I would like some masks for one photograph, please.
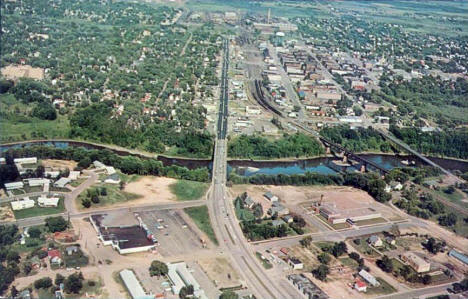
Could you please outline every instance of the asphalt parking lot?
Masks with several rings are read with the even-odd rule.
[[[156,248],[162,256],[167,257],[186,254],[203,248],[202,244],[199,237],[195,231],[184,221],[180,215],[183,211],[173,210],[166,210],[160,211],[143,212],[139,213],[142,220],[151,232],[156,238],[159,244]]]

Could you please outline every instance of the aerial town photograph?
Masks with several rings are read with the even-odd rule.
[[[0,0],[0,298],[31,299],[468,299],[468,0]]]

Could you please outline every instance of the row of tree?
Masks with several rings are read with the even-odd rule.
[[[12,167],[14,158],[35,156],[40,159],[58,159],[78,161],[78,168],[86,168],[90,166],[92,162],[97,160],[107,165],[120,169],[123,173],[130,174],[165,176],[174,178],[205,182],[209,181],[210,175],[207,168],[188,169],[188,168],[175,165],[168,166],[164,166],[161,161],[153,158],[144,159],[136,156],[120,156],[109,150],[90,150],[80,147],[59,148],[47,146],[32,146],[21,148],[10,148],[5,153],[7,164],[9,170]],[[4,174],[0,175],[2,185],[6,182],[12,181],[17,178],[17,174],[10,170],[6,175]]]

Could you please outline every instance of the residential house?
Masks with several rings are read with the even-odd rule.
[[[356,279],[354,286],[355,289],[360,292],[366,292],[367,290],[367,285],[362,280],[358,279]]]
[[[59,250],[53,249],[48,251],[48,257],[52,266],[52,264],[59,265],[60,265],[62,261],[61,254]]]
[[[41,207],[57,207],[59,203],[60,199],[60,198],[55,197],[51,198],[47,198],[47,197],[42,196],[38,198],[38,205]]]
[[[63,177],[61,178],[55,182],[54,183],[54,187],[61,188],[66,188],[64,187],[72,181],[68,178]]]
[[[281,204],[278,202],[274,202],[274,203],[270,209],[268,211],[269,214],[272,215],[276,214],[280,217],[289,214],[289,209],[285,207]]]
[[[363,269],[358,273],[360,277],[361,277],[367,282],[373,286],[379,286],[380,284],[375,277],[365,270]]]
[[[244,200],[243,204],[244,208],[250,209],[254,207],[255,202],[250,196],[246,196],[248,197]]]
[[[382,240],[379,236],[375,235],[373,235],[368,239],[368,243],[373,246],[375,247],[379,247],[383,246],[383,244]]]
[[[18,182],[16,182],[6,183],[4,184],[5,188],[7,191],[11,190],[20,189],[24,188],[24,185],[22,181]]]
[[[120,176],[116,173],[114,173],[110,175],[104,180],[105,183],[114,184],[119,184],[121,181]]]
[[[403,254],[402,253],[401,259],[410,266],[418,273],[421,273],[430,271],[430,263],[426,261],[422,258],[412,252],[407,252]]]
[[[67,248],[65,249],[67,253],[67,255],[70,255],[68,256],[75,254],[73,253],[77,253],[79,250],[78,246],[67,246],[69,247],[65,247]]]
[[[294,219],[292,215],[286,215],[282,217],[282,221],[283,220],[287,223],[291,223],[295,220]]]
[[[270,191],[269,191],[265,193],[264,196],[265,197],[271,202],[278,202],[279,200],[279,198],[271,193]]]
[[[386,242],[391,245],[396,245],[396,241],[394,237],[389,236],[388,235],[385,239]]]

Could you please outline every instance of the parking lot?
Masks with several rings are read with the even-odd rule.
[[[157,247],[158,252],[165,257],[175,256],[190,253],[203,248],[200,238],[192,227],[185,222],[181,216],[182,211],[176,210],[165,210],[163,211],[155,211],[138,213],[142,220],[151,232],[156,238],[159,244]]]

